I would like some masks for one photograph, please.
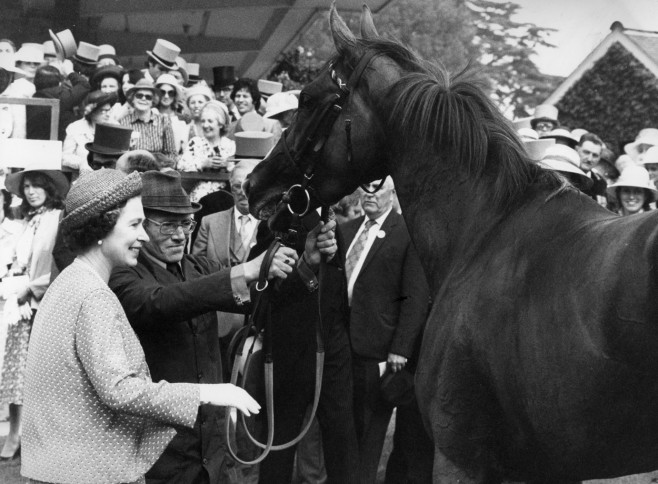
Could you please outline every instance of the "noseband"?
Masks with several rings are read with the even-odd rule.
[[[287,160],[295,166],[303,175],[302,183],[291,186],[284,195],[282,201],[293,215],[303,217],[310,209],[311,199],[308,189],[315,173],[316,164],[336,121],[348,99],[349,95],[354,91],[367,67],[378,54],[373,51],[368,51],[360,58],[347,83],[340,78],[332,63],[330,67],[331,77],[337,89],[326,97],[319,112],[313,116],[304,134],[300,148],[296,152],[290,149],[285,134],[282,138],[283,151]],[[351,129],[351,119],[344,120],[347,140],[347,159],[349,165],[352,161]],[[385,177],[374,191],[370,191],[363,185],[362,189],[369,193],[373,193],[379,190],[384,183]],[[302,165],[302,160],[308,161],[305,169]]]

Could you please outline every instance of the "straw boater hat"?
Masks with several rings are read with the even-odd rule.
[[[107,155],[120,155],[129,150],[131,137],[132,133],[132,129],[125,127],[111,124],[97,123],[95,128],[94,141],[85,144],[85,149],[91,152]]]
[[[103,169],[89,172],[83,172],[65,199],[66,215],[60,222],[61,227],[66,230],[81,227],[94,217],[99,215],[116,206],[122,202],[138,195],[142,189],[142,181],[139,173],[134,172],[129,175],[117,170],[109,169]]]
[[[541,138],[544,139],[549,139],[551,138],[556,140],[556,144],[562,144],[567,146],[571,148],[575,148],[579,141],[579,139],[576,139],[568,130],[561,128],[556,128],[558,129],[553,129],[550,133],[542,135]]]
[[[649,191],[650,202],[654,200],[658,191],[655,186],[651,181],[648,171],[644,167],[635,165],[629,165],[622,171],[620,176],[616,182],[608,186],[607,190],[609,195],[612,197],[616,197],[616,188],[621,187],[632,187],[641,188]]]
[[[540,161],[544,154],[547,149],[555,144],[555,139],[539,139],[535,140],[524,141],[524,145],[528,154],[529,158],[534,161]]]
[[[155,86],[157,89],[161,89],[161,86],[165,84],[171,85],[175,89],[177,96],[177,100],[182,100],[185,96],[184,92],[184,88],[180,85],[177,79],[172,75],[168,73],[164,73],[159,76],[155,82]]]
[[[654,128],[647,128],[640,130],[634,142],[625,145],[624,148],[625,153],[629,155],[635,160],[639,154],[638,149],[641,144],[649,145],[654,146],[658,145],[658,129]]]
[[[564,145],[556,144],[547,148],[538,165],[543,168],[556,171],[574,176],[578,181],[582,188],[587,189],[593,184],[593,180],[589,177],[579,168],[580,162],[580,158],[577,152],[571,147]]]
[[[217,66],[212,68],[213,74],[213,89],[218,90],[233,85],[238,79],[236,75],[235,76],[234,66]]]
[[[146,51],[147,55],[154,61],[166,68],[170,70],[175,70],[178,68],[176,64],[176,59],[179,55],[181,50],[178,46],[164,39],[157,39],[152,51]]]
[[[72,33],[69,29],[66,29],[55,34],[52,30],[49,30],[50,37],[53,41],[58,57],[62,60],[70,58],[76,53],[77,49],[76,43]]]
[[[67,178],[61,170],[54,170],[50,167],[45,166],[39,162],[35,162],[23,170],[18,172],[7,175],[5,179],[5,188],[11,193],[21,198],[24,198],[24,194],[22,188],[24,176],[28,173],[38,172],[48,177],[54,184],[58,193],[61,197],[65,197],[69,189],[69,182]]]
[[[287,111],[296,110],[299,103],[298,99],[295,95],[288,92],[274,93],[268,100],[266,111],[264,118],[272,118]]]
[[[178,214],[191,214],[201,210],[201,205],[195,202],[191,202],[189,196],[182,187],[180,173],[173,170],[164,172],[154,171],[147,171],[142,176],[143,183],[142,200],[142,204],[144,208],[164,212]]]
[[[98,46],[81,41],[79,44],[76,52],[72,59],[83,64],[89,65],[93,65],[97,64],[99,56],[99,48]]]
[[[537,123],[541,121],[548,121],[553,123],[555,127],[559,126],[558,117],[558,111],[555,106],[546,104],[541,104],[543,105],[538,105],[535,109],[534,117],[530,121],[532,129],[535,129]]]

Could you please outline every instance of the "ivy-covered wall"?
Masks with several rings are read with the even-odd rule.
[[[658,79],[640,62],[620,44],[614,43],[605,55],[573,85],[556,105],[559,110],[559,121],[571,129],[582,128],[599,135],[610,148],[618,154],[623,153],[622,145],[633,140],[640,129],[648,127],[658,127]]]

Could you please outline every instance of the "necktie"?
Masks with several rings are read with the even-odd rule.
[[[184,281],[184,278],[180,267],[178,263],[167,263],[166,270],[176,276],[179,281]]]
[[[239,261],[243,261],[248,254],[249,248],[249,227],[250,219],[248,215],[242,215],[239,217],[240,225],[238,233],[239,234],[240,244],[235,253]]]
[[[376,221],[369,219],[366,222],[364,230],[360,234],[358,238],[353,245],[347,257],[345,264],[345,268],[347,281],[351,280],[352,273],[358,262],[365,247],[371,227],[376,224]]]

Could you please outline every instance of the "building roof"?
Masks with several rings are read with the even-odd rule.
[[[575,83],[606,54],[612,45],[617,44],[621,45],[658,78],[658,32],[625,28],[620,22],[614,22],[611,26],[611,32],[603,40],[558,87],[546,100],[546,104],[557,104]]]

